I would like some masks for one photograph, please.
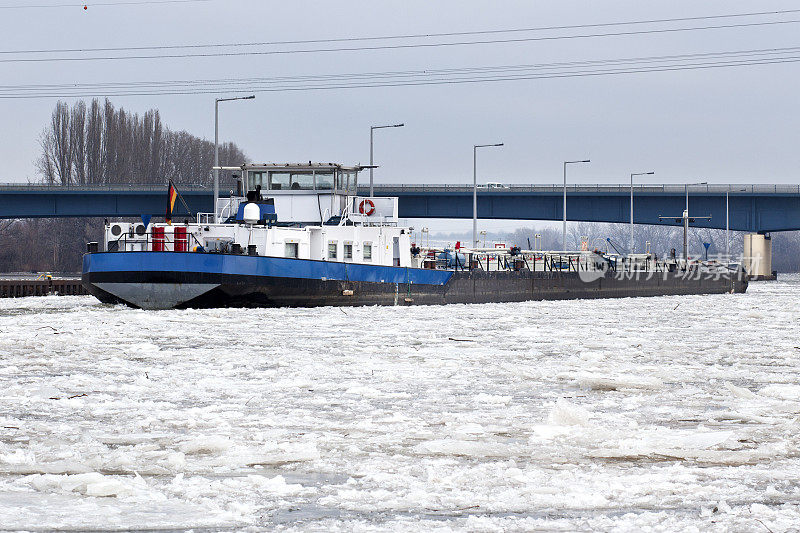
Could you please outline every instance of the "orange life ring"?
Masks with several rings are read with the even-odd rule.
[[[359,212],[364,215],[368,216],[372,215],[375,211],[375,206],[372,200],[368,199],[365,199],[360,202],[359,208]],[[368,209],[365,209],[365,205],[369,206]]]

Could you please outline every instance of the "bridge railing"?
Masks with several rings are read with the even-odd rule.
[[[133,183],[129,184],[120,183],[112,184],[85,184],[81,185],[75,184],[66,185],[58,184],[28,183],[0,183],[0,191],[41,191],[45,192],[50,191],[54,192],[59,191],[97,191],[104,192],[143,191],[147,192],[152,191],[166,191],[168,187],[168,183],[158,184],[137,184]],[[210,191],[210,187],[194,184],[187,185],[181,184],[176,184],[176,186],[181,192]]]
[[[104,184],[70,185],[31,183],[0,183],[0,192],[22,191],[27,192],[54,192],[58,191],[93,192],[115,192],[136,191],[151,192],[166,191],[168,184]],[[800,194],[800,184],[709,184],[689,186],[690,193],[724,194],[728,192],[734,195],[738,193],[763,194]],[[409,193],[420,192],[428,193],[443,192],[472,192],[473,184],[377,184],[374,188],[382,193],[393,192]],[[478,190],[482,193],[490,192],[495,194],[528,192],[532,193],[543,192],[562,192],[563,184],[509,184],[502,187],[489,188],[479,185]],[[567,184],[567,193],[617,193],[629,191],[630,185],[598,184]],[[685,189],[683,184],[634,184],[634,191],[640,193],[684,194]],[[198,184],[175,184],[181,192],[210,192],[212,188]],[[369,187],[361,184],[358,191],[367,191]]]
[[[800,194],[800,185],[786,184],[754,185],[716,184],[694,185],[689,187],[689,192],[695,194],[699,193],[718,194],[732,193],[771,194]],[[474,189],[472,184],[381,184],[375,185],[375,189],[384,192],[470,192]],[[555,184],[551,185],[539,184],[510,184],[505,186],[488,188],[484,186],[478,186],[478,191],[483,193],[556,192],[563,191],[563,185]],[[567,192],[614,193],[630,191],[630,185],[594,184],[567,184]],[[685,186],[678,184],[634,184],[634,192],[646,192],[676,194],[685,192]],[[366,186],[360,185],[359,189],[369,190]]]

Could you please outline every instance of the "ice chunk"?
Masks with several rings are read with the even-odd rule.
[[[536,425],[532,428],[534,435],[532,435],[530,440],[534,442],[535,437],[546,440],[560,436],[570,434],[570,427],[541,424],[542,425]]]
[[[731,431],[723,432],[700,432],[676,436],[670,439],[666,439],[666,442],[671,442],[677,447],[688,449],[707,449],[721,444],[732,437],[735,434]]]
[[[466,440],[448,439],[428,441],[415,446],[414,450],[417,454],[424,455],[447,455],[471,457],[506,457],[513,455],[513,451],[509,446],[496,443],[497,442],[485,442]]]
[[[512,398],[511,396],[501,395],[494,395],[483,393],[481,393],[473,398],[474,403],[478,404],[497,405],[506,405],[511,402]]]
[[[765,387],[760,390],[758,394],[782,400],[800,401],[800,385],[782,384],[774,384]]]
[[[169,453],[166,460],[167,465],[171,468],[176,470],[180,470],[184,468],[186,464],[185,454],[180,452]]]
[[[548,416],[548,422],[553,425],[572,426],[583,426],[588,425],[591,413],[587,410],[562,398],[558,400]]]
[[[641,431],[637,435],[619,440],[615,448],[600,449],[589,454],[589,456],[621,459],[625,458],[629,459],[647,457],[654,457],[680,459],[711,460],[715,462],[740,462],[749,460],[751,456],[726,451],[706,452],[711,448],[718,446],[733,437],[734,432],[730,431],[719,432],[699,431],[681,431],[660,429],[655,431]],[[727,453],[730,457],[722,455]]]
[[[316,461],[321,457],[315,443],[305,442],[298,443],[270,443],[266,444],[260,449],[244,454],[243,461],[247,466],[262,465],[277,465],[296,462]]]
[[[116,479],[107,479],[102,481],[88,484],[84,493],[88,496],[102,497],[123,496],[129,495],[133,492],[130,486]]]
[[[60,390],[54,387],[46,385],[30,390],[30,395],[44,399],[59,398],[63,396]]]
[[[36,474],[23,479],[23,480],[27,482],[36,490],[40,492],[52,491],[52,490],[61,488],[59,485],[61,480],[59,476],[47,474]]]
[[[455,428],[454,431],[456,433],[471,435],[480,434],[485,433],[485,429],[479,424],[473,423],[468,423]]]
[[[60,480],[58,484],[61,489],[68,492],[78,492],[84,494],[87,492],[87,487],[92,484],[102,483],[106,477],[101,474],[96,472],[90,472],[92,473],[78,474],[74,475],[54,476],[55,477],[60,477]]]
[[[306,489],[300,484],[287,484],[284,477],[280,475],[270,478],[266,476],[252,475],[248,475],[247,479],[252,483],[259,488],[272,493],[283,496],[299,494]]]
[[[126,496],[134,493],[137,485],[144,485],[143,479],[137,476],[135,481],[129,482],[95,472],[81,474],[69,475],[57,475],[47,474],[30,476],[26,479],[35,490],[42,492],[63,492],[84,494],[88,496],[106,497],[115,496]]]
[[[664,384],[660,379],[651,377],[619,375],[615,376],[591,375],[582,375],[577,378],[577,384],[581,387],[601,391],[613,391],[623,389],[631,389],[654,390],[663,388]]]
[[[383,395],[380,391],[374,388],[366,386],[354,386],[356,387],[351,387],[346,390],[344,394],[358,395],[363,396],[369,398],[375,398],[379,397]]]
[[[751,391],[745,388],[736,386],[728,382],[725,383],[727,388],[735,397],[743,399],[753,399],[757,398],[757,395]]]
[[[727,411],[714,415],[714,419],[718,421],[732,421],[742,423],[750,423],[767,424],[774,423],[774,419],[753,414],[731,411]]]
[[[15,465],[31,465],[35,463],[35,457],[32,451],[20,449],[17,449],[10,453],[0,453],[0,463],[3,463]]]
[[[146,343],[138,343],[132,344],[128,346],[126,351],[132,354],[137,354],[152,353],[160,351],[160,347],[154,344],[145,342]]]
[[[209,436],[194,439],[183,444],[179,449],[185,454],[190,455],[213,454],[218,454],[229,449],[231,445],[229,439],[221,436]]]

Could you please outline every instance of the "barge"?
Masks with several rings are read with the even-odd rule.
[[[489,249],[455,247],[451,249],[422,248],[412,241],[412,228],[399,225],[397,198],[359,197],[357,178],[363,167],[331,164],[263,165],[237,166],[237,194],[231,191],[230,197],[217,199],[214,213],[198,213],[195,221],[179,223],[106,223],[103,243],[89,243],[89,251],[84,255],[82,281],[87,290],[104,303],[121,303],[145,309],[193,308],[239,306],[290,306],[417,305],[746,292],[747,276],[740,266],[657,258],[649,254],[623,256],[594,251],[535,251],[503,246]]]

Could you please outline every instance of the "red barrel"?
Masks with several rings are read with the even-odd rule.
[[[188,243],[187,228],[185,227],[176,226],[174,229],[174,251],[179,252],[184,252],[188,251]]]
[[[161,227],[152,227],[152,251],[164,251],[165,247],[165,228]]]

